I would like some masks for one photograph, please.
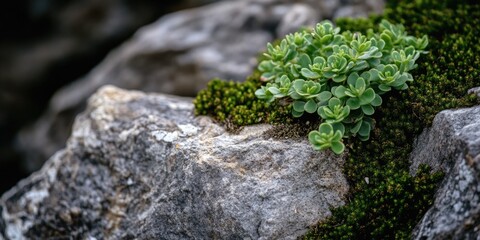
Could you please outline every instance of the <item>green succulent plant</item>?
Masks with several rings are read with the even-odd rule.
[[[292,85],[293,91],[292,91],[290,96],[294,99],[307,99],[316,98],[320,93],[322,89],[322,84],[311,80],[296,79],[293,83]]]
[[[350,113],[350,107],[348,106],[343,105],[340,99],[336,98],[332,98],[328,101],[328,105],[318,108],[318,114],[321,118],[325,120],[326,123],[339,123],[343,121]]]
[[[376,107],[382,104],[381,95],[392,90],[405,90],[413,79],[409,71],[417,67],[415,62],[424,51],[428,43],[428,37],[416,38],[407,34],[402,25],[395,25],[383,19],[379,26],[380,32],[375,33],[371,29],[365,35],[348,31],[341,33],[341,28],[335,27],[331,21],[324,21],[316,25],[314,29],[303,31],[288,35],[276,46],[268,43],[264,61],[260,62],[258,69],[261,74],[261,80],[266,83],[254,93],[258,98],[270,103],[281,98],[290,98],[292,103],[292,116],[301,117],[305,113],[312,114],[316,112],[324,123],[323,132],[314,131],[309,139],[316,149],[322,149],[330,148],[338,154],[344,151],[343,139],[352,136],[358,137],[362,140],[368,140],[375,123],[369,116],[373,115]],[[328,126],[341,129],[339,136],[337,132],[326,133]]]
[[[378,89],[384,92],[390,91],[392,87],[398,90],[403,90],[408,88],[407,81],[412,81],[413,77],[407,73],[401,73],[396,65],[392,64],[385,65],[381,64],[375,68],[370,70],[371,80],[376,82],[378,85]]]
[[[316,150],[323,150],[331,148],[334,153],[339,154],[343,152],[345,147],[342,141],[342,137],[343,133],[339,129],[335,130],[331,124],[327,123],[322,123],[319,127],[318,131],[315,130],[310,132],[308,137],[310,142]]]

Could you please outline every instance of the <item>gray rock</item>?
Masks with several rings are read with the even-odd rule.
[[[48,110],[37,122],[20,133],[18,139],[18,147],[26,156],[26,165],[29,170],[37,169],[49,156],[62,147],[69,134],[73,116],[83,110],[86,99],[102,85],[109,84],[124,88],[193,96],[211,79],[216,77],[239,81],[243,81],[252,71],[256,64],[256,55],[266,47],[267,42],[280,37],[305,25],[312,25],[324,18],[332,18],[341,4],[340,0],[302,0],[238,0],[236,1],[224,1],[199,8],[183,11],[166,16],[137,32],[133,38],[114,51],[84,78],[58,91],[52,99]],[[383,0],[371,0],[366,2],[366,7],[358,8],[356,13],[361,15],[365,11],[381,11],[383,7]],[[358,1],[341,1],[346,5],[352,4],[359,5]],[[375,8],[370,5],[372,1],[380,5]]]
[[[435,195],[435,202],[415,228],[413,235],[413,239],[479,239],[480,233],[480,105],[469,109],[447,110],[443,111],[435,117],[432,127],[424,131],[417,139],[411,156],[412,162],[410,173],[414,174],[418,168],[419,164],[428,164],[436,171],[440,170],[447,173]]]
[[[382,12],[385,4],[386,3],[382,0],[366,0],[364,1],[353,1],[352,0],[353,4],[345,5],[338,8],[335,12],[333,18],[350,17],[359,18],[364,17],[368,17],[369,14]]]
[[[105,57],[108,52],[130,37],[139,27],[152,22],[164,14],[186,8],[208,3],[215,0],[165,0],[161,1],[149,0],[29,0],[4,2],[0,11],[0,27],[1,31],[0,50],[0,174],[0,193],[13,186],[9,182],[16,182],[21,175],[20,156],[13,147],[15,137],[20,129],[33,122],[46,110],[49,100],[56,90],[84,75]],[[65,134],[56,135],[54,130],[46,130],[53,141],[65,142]],[[58,143],[44,146],[51,155],[63,145]],[[67,127],[61,131],[70,129],[74,114],[69,113]],[[61,118],[53,124],[63,124]]]
[[[207,117],[194,117],[191,99],[158,94],[146,95],[140,92],[122,90],[111,86],[102,88],[90,98],[87,110],[76,118],[72,134],[65,149],[58,152],[38,171],[3,195],[0,201],[0,235],[7,239],[63,237],[78,239],[199,239],[294,239],[305,232],[307,228],[331,214],[329,209],[343,205],[348,185],[341,168],[344,162],[343,156],[313,150],[307,140],[281,139],[272,139],[263,134],[271,125],[258,125],[246,127],[238,134],[230,134]]]
[[[468,94],[476,94],[479,99],[480,99],[480,87],[474,87],[476,88],[469,89]]]

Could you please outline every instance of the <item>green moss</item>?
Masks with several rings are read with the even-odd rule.
[[[256,72],[244,82],[240,83],[231,81],[224,81],[219,79],[215,79],[209,82],[206,89],[199,92],[194,102],[196,115],[209,115],[220,122],[226,123],[228,127],[232,124],[239,126],[249,125],[259,123],[288,123],[292,121],[291,114],[291,106],[287,104],[283,105],[279,103],[271,104],[267,104],[263,101],[256,98],[255,93],[256,89],[260,86],[259,76]]]
[[[368,18],[340,18],[335,20],[335,24],[342,29],[342,31],[360,32],[364,34],[366,34],[369,29],[377,29],[380,22],[381,22],[382,18],[381,16],[377,15],[373,15]]]
[[[468,89],[480,85],[480,70],[475,68],[480,64],[480,50],[478,46],[480,29],[480,9],[478,5],[472,6],[461,5],[455,6],[443,4],[425,6],[423,1],[409,3],[403,2],[391,9],[386,10],[385,17],[393,22],[402,23],[410,34],[417,35],[428,34],[430,40],[429,49],[430,53],[419,61],[419,67],[412,73],[415,78],[408,91],[392,93],[384,99],[384,103],[374,117],[377,123],[375,133],[370,142],[351,141],[352,148],[345,167],[345,172],[352,186],[350,200],[346,206],[334,210],[333,215],[329,220],[316,226],[305,238],[335,239],[409,239],[411,231],[432,203],[436,184],[442,177],[441,173],[429,174],[428,168],[423,166],[414,178],[408,174],[409,158],[414,137],[420,133],[423,128],[430,125],[436,113],[444,109],[471,106],[476,102],[475,97],[466,93]],[[365,177],[369,177],[369,185],[365,181]]]
[[[480,55],[480,9],[480,5],[461,5],[446,7],[442,4],[436,8],[432,7],[427,8],[413,3],[406,3],[386,11],[386,15],[391,19],[405,25],[412,33],[430,35],[430,52],[422,62],[415,73],[417,84],[413,85],[407,92],[402,93],[402,97],[412,109],[411,114],[416,115],[422,126],[429,125],[438,111],[444,109],[471,105],[476,101],[473,95],[467,96],[468,89],[479,85],[480,77]]]
[[[312,229],[304,238],[309,239],[409,239],[412,229],[431,205],[436,185],[442,177],[442,173],[430,173],[428,167],[423,166],[415,177],[409,176],[409,156],[414,138],[426,127],[430,125],[435,115],[443,109],[471,106],[477,102],[475,96],[467,94],[467,90],[480,84],[480,13],[480,6],[472,3],[477,1],[463,1],[461,5],[452,0],[412,0],[391,2],[383,17],[394,23],[402,23],[409,34],[416,36],[429,35],[429,54],[420,57],[418,68],[412,72],[415,79],[408,91],[394,92],[384,95],[383,105],[374,114],[376,126],[369,141],[363,142],[353,139],[348,142],[349,153],[344,169],[351,187],[346,206],[333,210],[332,217]],[[268,105],[257,99],[253,93],[261,84],[257,71],[245,83],[234,83],[215,80],[210,83],[207,89],[201,92],[195,101],[196,114],[209,115],[222,122],[244,125],[262,122],[274,123],[293,122],[288,104],[277,103]],[[370,19],[360,20],[338,19],[336,24],[343,29],[363,32],[376,26],[381,17],[371,17]]]

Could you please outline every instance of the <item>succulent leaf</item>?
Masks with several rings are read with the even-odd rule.
[[[304,106],[305,111],[309,113],[313,113],[317,111],[317,103],[312,99],[308,100]]]

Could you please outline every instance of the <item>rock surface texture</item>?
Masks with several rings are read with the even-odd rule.
[[[20,156],[14,148],[14,139],[20,129],[33,122],[39,117],[48,106],[49,100],[58,89],[86,74],[105,57],[107,53],[127,39],[140,27],[154,21],[163,15],[178,10],[210,3],[215,0],[164,0],[160,1],[150,0],[23,0],[19,1],[3,1],[0,10],[0,124],[0,175],[2,179],[0,183],[0,189],[2,193],[13,185],[17,180],[21,171]],[[46,146],[51,154],[58,149],[58,146],[52,147]],[[67,135],[61,134],[61,141],[65,142]],[[49,137],[56,139],[55,134],[51,131]],[[46,160],[45,156],[41,157]]]
[[[341,170],[344,159],[328,152],[319,152],[312,149],[307,140],[271,139],[262,134],[272,126],[260,125],[247,127],[237,134],[230,134],[206,117],[196,117],[192,116],[193,106],[188,99],[163,95],[146,95],[140,92],[126,91],[107,85],[90,98],[86,111],[77,117],[72,134],[65,149],[58,152],[37,172],[3,195],[0,201],[0,239],[41,238],[39,239],[70,237],[74,239],[156,239],[294,239],[305,232],[307,227],[328,216],[331,208],[343,205],[348,186]]]
[[[205,86],[209,80],[216,77],[229,80],[243,81],[252,71],[255,66],[258,53],[266,47],[266,43],[298,29],[302,26],[311,26],[323,19],[352,14],[363,17],[372,12],[382,12],[384,0],[370,0],[366,1],[350,0],[345,1],[335,0],[236,0],[234,1],[224,1],[198,8],[179,12],[165,16],[154,23],[139,30],[130,40],[114,51],[99,65],[85,77],[57,92],[51,101],[48,111],[31,127],[23,130],[19,137],[19,147],[26,155],[29,168],[36,169],[50,156],[64,145],[74,116],[83,110],[86,99],[102,85],[109,84],[124,88],[192,96]]]
[[[447,110],[443,111],[435,117],[432,127],[421,134],[416,141],[415,149],[412,153],[412,161],[411,172],[414,173],[420,164],[428,164],[435,170],[440,170],[447,173],[435,196],[435,201],[433,206],[425,215],[414,231],[413,239],[479,239],[480,233],[480,105],[469,109]]]

